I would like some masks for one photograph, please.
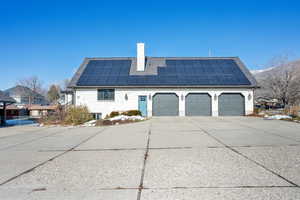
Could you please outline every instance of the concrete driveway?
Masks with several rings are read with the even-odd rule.
[[[257,200],[276,199],[300,199],[300,124],[281,121],[268,121],[258,118],[236,117],[217,118],[209,117],[182,118],[178,117],[162,117],[139,123],[102,128],[96,127],[83,128],[22,126],[18,127],[0,128],[0,199],[30,199],[127,200],[154,200],[227,199],[253,199]]]

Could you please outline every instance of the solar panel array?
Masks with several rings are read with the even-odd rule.
[[[251,85],[250,82],[233,59],[202,59],[180,60],[166,59],[166,67],[158,67],[158,75],[129,75],[132,60],[116,60],[112,59],[110,60],[90,60],[80,77],[77,83],[78,86],[174,86],[197,85]]]

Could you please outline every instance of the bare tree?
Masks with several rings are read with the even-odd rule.
[[[277,99],[285,106],[290,105],[294,105],[299,103],[300,95],[300,78],[299,67],[299,63],[295,62],[289,62],[286,58],[282,59],[278,58],[273,61],[272,67],[276,67],[269,76],[262,80],[261,81],[263,92],[265,97]]]
[[[38,93],[42,93],[42,81],[36,76],[32,76],[30,77],[24,78],[17,81],[17,85],[21,85],[29,88],[33,91]]]
[[[27,95],[29,104],[32,104],[34,102],[34,98],[36,98],[36,93],[41,94],[39,95],[45,96],[46,92],[42,87],[42,81],[36,76],[32,76],[30,77],[24,78],[17,81],[16,85],[24,86],[24,87],[28,88],[33,92],[23,91]]]

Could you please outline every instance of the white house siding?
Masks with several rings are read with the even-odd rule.
[[[186,97],[185,96],[189,93],[209,93],[212,98],[212,116],[218,116],[218,96],[223,93],[238,93],[242,94],[245,98],[245,115],[253,113],[253,89],[245,88],[238,88],[234,89],[228,88],[217,89],[187,88],[126,88],[115,88],[115,101],[97,101],[97,88],[87,88],[85,89],[75,89],[75,105],[87,105],[91,113],[102,113],[103,118],[108,114],[113,111],[123,111],[127,110],[138,109],[138,96],[143,95],[147,96],[147,110],[148,116],[152,116],[152,97],[157,93],[176,93],[179,98],[179,116],[185,116],[185,97],[182,101],[182,96]],[[128,97],[126,101],[125,97],[126,93]],[[149,96],[152,96],[150,101]]]

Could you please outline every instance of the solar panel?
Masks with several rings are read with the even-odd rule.
[[[121,86],[132,85],[250,85],[251,83],[233,59],[197,59],[186,60],[171,59],[173,60],[165,59],[166,67],[158,67],[157,75],[150,74],[148,75],[129,75],[131,64],[131,59],[119,60],[112,59],[110,60],[90,60],[80,77],[77,83],[80,86],[87,86],[91,85],[94,86],[117,85]]]

